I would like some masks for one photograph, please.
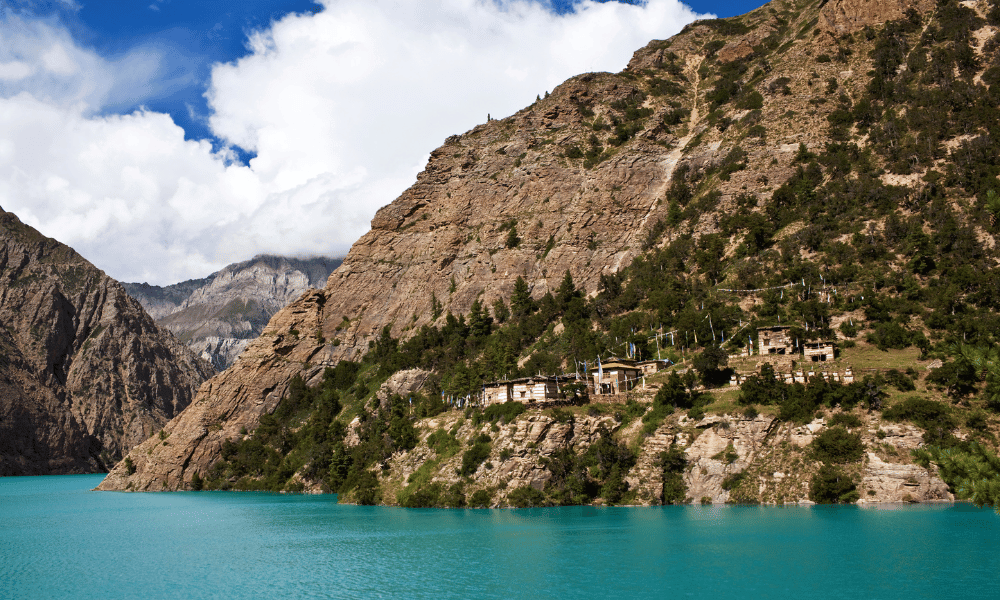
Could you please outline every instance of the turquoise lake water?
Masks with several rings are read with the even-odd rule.
[[[884,507],[743,507],[567,508],[512,510],[448,510],[363,507],[336,504],[335,497],[222,492],[133,494],[88,491],[102,480],[99,476],[0,478],[0,599],[228,598],[714,598],[1000,598],[1000,517],[991,511],[964,505]]]

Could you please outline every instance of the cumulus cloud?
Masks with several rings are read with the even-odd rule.
[[[167,283],[201,275],[262,251],[290,254],[343,253],[367,229],[373,213],[411,185],[430,151],[446,139],[492,117],[509,115],[571,76],[586,71],[621,70],[634,51],[652,39],[671,36],[696,16],[677,0],[650,0],[642,6],[582,1],[571,14],[558,15],[536,1],[447,0],[401,3],[391,0],[325,0],[318,14],[290,15],[248,38],[249,55],[235,63],[215,66],[207,93],[212,131],[223,141],[256,154],[247,166],[232,163],[226,150],[214,152],[208,142],[189,141],[168,116],[147,111],[126,115],[106,114],[120,93],[123,65],[128,66],[133,87],[157,84],[144,76],[156,72],[157,57],[134,52],[111,62],[77,46],[64,30],[45,23],[29,23],[33,33],[10,45],[15,33],[0,29],[0,117],[0,204],[47,234],[70,244],[117,279]]]
[[[64,107],[78,106],[84,112],[92,113],[104,109],[134,104],[136,98],[149,97],[162,90],[162,83],[156,78],[164,59],[162,53],[149,47],[137,48],[118,57],[106,59],[91,50],[80,47],[66,30],[50,20],[32,19],[15,14],[9,14],[0,19],[0,97],[8,98],[19,93],[26,92],[47,103]]]

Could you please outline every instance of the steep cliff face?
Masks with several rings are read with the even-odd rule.
[[[198,385],[215,371],[164,332],[118,284],[66,246],[44,237],[6,211],[0,218],[0,342],[3,346],[3,392],[0,396],[0,475],[89,472],[109,468],[131,449],[188,406]]]
[[[848,197],[870,213],[877,198],[914,198],[923,184],[919,173],[909,173],[917,158],[873,156],[868,145],[898,146],[869,134],[870,88],[877,56],[883,79],[904,71],[905,59],[886,60],[864,28],[930,8],[929,1],[818,0],[803,3],[777,0],[739,19],[697,22],[670,40],[656,40],[637,52],[622,74],[595,73],[576,76],[520,112],[447,139],[433,154],[414,185],[375,215],[370,232],[358,240],[322,290],[311,292],[277,314],[236,363],[204,389],[194,405],[166,428],[179,438],[167,446],[150,442],[132,454],[136,472],[128,477],[120,465],[102,485],[102,489],[181,489],[194,471],[206,472],[219,458],[223,441],[253,430],[261,414],[272,411],[293,375],[315,377],[323,365],[361,358],[386,327],[393,337],[404,339],[425,324],[443,325],[448,313],[467,314],[477,298],[486,306],[510,297],[518,276],[527,281],[535,300],[556,289],[567,270],[578,288],[593,298],[605,277],[617,274],[645,250],[667,249],[679,237],[691,242],[675,259],[661,261],[681,272],[690,295],[731,279],[731,287],[765,287],[768,269],[793,269],[806,260],[814,277],[853,260],[841,251],[856,239],[875,240],[882,226],[845,209],[822,216],[833,243],[825,257],[816,253],[828,240],[808,220],[823,210],[812,206],[802,220],[784,218],[810,200],[818,181],[844,182],[850,189],[830,191],[831,200]],[[719,247],[713,258],[697,258],[698,240],[714,235]],[[717,497],[715,465],[706,465],[705,496]],[[863,178],[851,175],[850,160],[865,161]],[[748,310],[764,303],[749,297],[739,308]],[[832,148],[847,156],[816,156]],[[726,273],[711,269],[726,261]],[[881,166],[898,160],[891,173]],[[675,317],[680,306],[662,312]],[[765,229],[764,243],[753,243]]]
[[[340,265],[341,260],[321,257],[306,259],[261,255],[251,260],[230,265],[206,278],[188,281],[164,287],[133,283],[123,284],[127,291],[164,327],[220,371],[229,367],[252,340],[258,336],[275,313],[311,288],[322,286],[332,271]]]

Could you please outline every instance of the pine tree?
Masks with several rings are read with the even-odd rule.
[[[510,317],[510,311],[502,298],[498,298],[493,305],[493,316],[496,321],[501,324],[505,323]]]
[[[480,300],[476,299],[473,303],[470,311],[468,323],[471,337],[480,337],[480,338],[489,336],[492,330],[492,324],[493,320],[483,306]]]
[[[534,308],[534,303],[531,297],[527,282],[519,275],[515,282],[514,292],[511,297],[510,304],[512,312],[516,316],[521,317],[531,313]]]
[[[432,312],[432,319],[436,321],[441,315],[443,307],[439,300],[437,299],[436,294],[432,292],[431,306]]]
[[[577,291],[574,284],[570,271],[567,269],[560,285],[557,291],[557,299],[561,308],[564,310],[568,304],[574,297]]]

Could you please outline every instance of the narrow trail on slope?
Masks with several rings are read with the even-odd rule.
[[[673,150],[667,155],[666,162],[665,176],[662,184],[653,196],[652,202],[647,212],[636,231],[641,232],[645,231],[646,225],[652,214],[672,180],[674,173],[687,145],[697,135],[697,127],[701,119],[699,108],[699,98],[701,78],[698,72],[705,56],[689,57],[687,64],[689,72],[693,74],[694,82],[691,110],[687,134],[678,140]]]

